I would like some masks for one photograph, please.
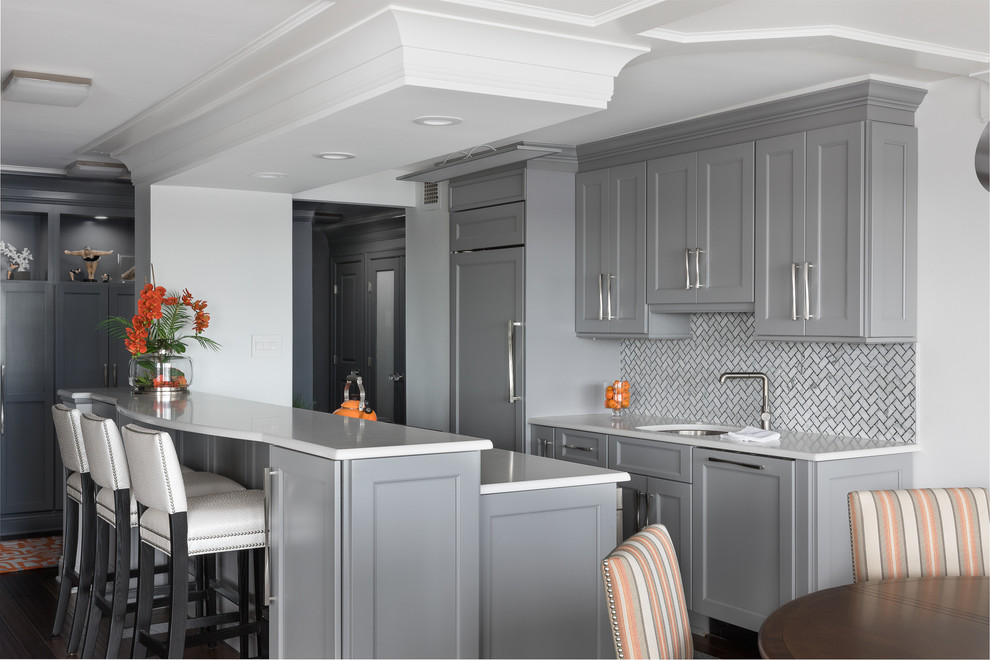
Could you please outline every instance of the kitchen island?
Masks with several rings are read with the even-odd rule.
[[[744,444],[723,439],[722,433],[740,428],[697,420],[602,413],[531,418],[530,451],[559,459],[629,472],[631,481],[621,484],[622,532],[626,537],[647,523],[664,523],[675,544],[691,620],[697,630],[709,630],[710,618],[757,631],[765,618],[782,604],[811,592],[853,581],[846,495],[853,490],[911,488],[916,444],[782,430],[779,447]]]
[[[574,594],[573,583],[581,583],[581,601],[559,601],[568,626],[605,631],[601,598],[597,563],[615,541],[615,483],[629,477],[620,471],[571,465],[567,470],[541,458],[493,453],[490,440],[370,421],[202,393],[192,393],[168,399],[119,389],[58,392],[63,402],[118,421],[169,430],[181,461],[193,468],[216,472],[268,493],[271,556],[269,613],[271,657],[485,657],[482,636],[497,648],[508,648],[519,624],[502,614],[508,580],[486,583],[485,579],[531,549],[527,522],[542,515],[578,521],[578,532],[566,532],[560,541],[580,548],[564,555],[564,566],[571,556],[585,575],[577,581],[569,571],[559,571],[539,585],[545,591]],[[515,646],[517,654],[537,658],[539,645],[557,636],[561,627],[550,624]],[[597,632],[579,655],[598,657],[607,647]],[[552,568],[561,562],[540,552],[531,563]],[[522,527],[491,525],[493,520],[527,521]],[[484,619],[494,602],[497,613]]]

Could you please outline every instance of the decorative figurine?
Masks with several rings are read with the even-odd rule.
[[[112,280],[111,279],[108,273],[104,273],[101,277],[101,281],[104,283],[108,283]]]
[[[14,246],[4,241],[0,241],[0,253],[8,259],[10,264],[7,271],[7,279],[31,279],[28,273],[30,266],[28,261],[33,260],[33,256],[29,250],[25,248],[19,253]]]
[[[87,277],[84,281],[94,282],[97,268],[100,257],[112,254],[114,250],[93,250],[87,246],[82,249],[73,251],[67,250],[63,251],[67,255],[82,257],[86,267]]]
[[[124,272],[121,276],[121,281],[130,281],[135,279],[135,266],[132,266]]]
[[[70,280],[72,281],[76,281],[76,276],[80,274],[82,269],[80,268],[76,268],[69,271]]]

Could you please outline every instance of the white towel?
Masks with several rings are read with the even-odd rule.
[[[738,431],[725,433],[721,437],[725,440],[738,443],[747,444],[754,444],[762,446],[780,446],[780,433],[775,431],[766,430],[748,426]]]

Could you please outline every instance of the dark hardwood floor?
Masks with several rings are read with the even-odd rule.
[[[57,599],[56,568],[50,568],[10,573],[0,575],[0,658],[70,658],[66,651],[68,633],[71,627],[71,608],[61,635],[52,636],[51,631]],[[694,644],[699,657],[730,658],[758,658],[755,633],[749,631],[719,629],[718,635],[694,636]],[[212,649],[205,646],[186,649],[185,658],[237,658],[237,653],[224,643]],[[105,650],[106,620],[97,647],[97,657],[101,657]],[[121,650],[121,657],[130,657],[130,639],[125,637]]]
[[[61,635],[53,636],[51,632],[57,600],[56,568],[49,568],[0,574],[0,658],[71,658],[67,651],[67,641],[72,619],[72,604]],[[186,649],[185,658],[237,658],[238,654],[230,647],[222,643],[213,648],[203,646]],[[97,658],[105,654],[105,641],[108,623],[104,620],[96,652]],[[121,657],[130,657],[131,640],[126,636],[120,650]]]

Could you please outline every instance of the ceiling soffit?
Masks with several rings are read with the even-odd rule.
[[[154,183],[216,157],[230,148],[263,140],[330,117],[335,113],[408,85],[557,103],[572,114],[574,106],[596,109],[605,108],[612,95],[614,79],[627,62],[649,50],[642,46],[580,38],[544,31],[392,7],[340,29],[340,17],[322,6],[294,17],[252,44],[213,71],[180,90],[139,116],[83,148],[82,152],[111,156],[127,164],[136,183]]]

